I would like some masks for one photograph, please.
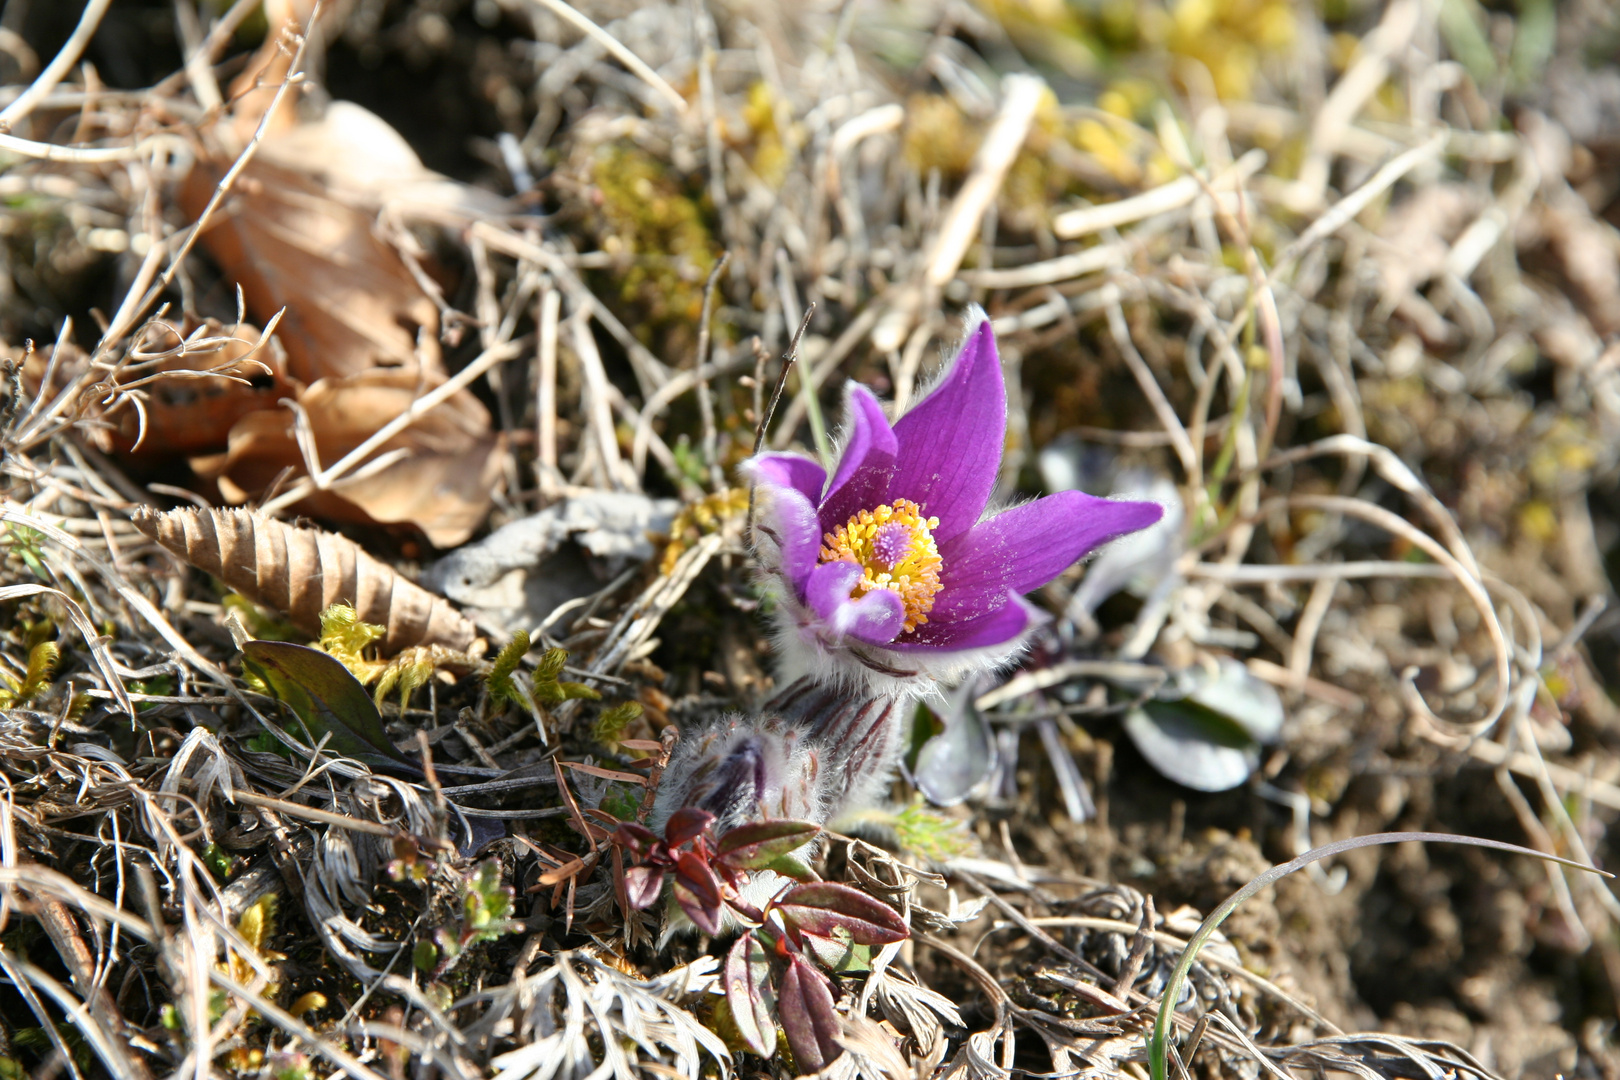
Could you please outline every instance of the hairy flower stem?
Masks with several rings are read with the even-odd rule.
[[[879,694],[865,687],[830,686],[806,676],[787,686],[764,706],[765,714],[779,717],[821,747],[821,762],[830,795],[827,821],[851,810],[862,809],[881,795],[899,762],[906,741],[908,724],[917,695],[907,690]]]

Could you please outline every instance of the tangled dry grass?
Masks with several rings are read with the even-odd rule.
[[[982,303],[1002,344],[1012,408],[1000,495],[1146,475],[1172,485],[1185,523],[1142,598],[1084,604],[1079,570],[1038,598],[1056,617],[1022,669],[978,696],[997,762],[963,809],[924,811],[909,786],[831,845],[824,872],[896,907],[912,934],[840,978],[841,1076],[1144,1075],[1145,1040],[1178,957],[1206,911],[1257,872],[1324,842],[1391,827],[1480,832],[1601,868],[1620,795],[1620,729],[1609,577],[1620,422],[1620,92],[1614,11],[1596,0],[1521,4],[1513,16],[1460,0],[1302,6],[1259,0],[1160,5],[864,4],[267,3],[264,45],[239,52],[260,5],[175,5],[180,70],[114,90],[78,59],[116,3],[92,0],[54,61],[3,20],[0,331],[5,337],[0,775],[0,1072],[37,1075],[497,1076],[505,1080],[794,1073],[790,1061],[747,1058],[715,1013],[720,964],[705,940],[656,949],[657,918],[618,908],[598,813],[648,805],[674,729],[767,699],[772,684],[733,466],[752,452],[769,388],[787,379],[769,442],[828,452],[846,377],[908,401],[960,328],[954,312]],[[1409,846],[1357,852],[1279,885],[1202,952],[1176,1011],[1179,1075],[1613,1076],[1620,903],[1594,874]],[[401,639],[394,662],[340,635],[324,642],[394,688],[381,714],[390,750],[421,765],[413,778],[295,725],[242,667],[235,636],[297,636],[282,616],[218,587],[132,523],[137,507],[234,503],[344,527],[352,549],[402,579],[485,528],[604,492],[679,498],[658,552],[598,522],[560,527],[543,563],[439,582],[498,646],[522,628],[569,657],[516,683],[464,640]],[[1201,797],[1158,781],[1122,740],[1118,717],[1168,677],[1223,656],[1281,692],[1289,718],[1239,795]],[[398,135],[323,96],[322,61],[335,91],[359,66],[436,73],[401,108],[442,106],[444,72],[459,71],[486,139],[418,144],[456,180],[428,171]],[[781,359],[811,310],[791,374]]]

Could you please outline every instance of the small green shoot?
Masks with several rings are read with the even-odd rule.
[[[466,877],[461,886],[463,919],[458,927],[443,926],[434,934],[434,943],[420,942],[413,953],[413,961],[426,972],[423,961],[432,963],[430,949],[435,951],[438,959],[431,969],[435,977],[442,976],[468,948],[523,929],[525,924],[512,918],[515,896],[513,888],[502,883],[502,870],[499,860],[489,859],[478,865]]]
[[[567,652],[559,648],[550,649],[542,656],[532,676],[526,677],[519,669],[522,658],[532,646],[528,632],[520,631],[497,654],[485,679],[491,703],[518,705],[538,717],[541,707],[553,707],[571,699],[599,700],[600,696],[594,689],[576,682],[559,681],[558,677],[562,672],[567,660]]]
[[[45,641],[35,645],[30,651],[26,673],[20,682],[0,671],[0,708],[28,704],[49,689],[55,668],[60,658],[60,650],[54,642]]]
[[[210,842],[204,848],[201,854],[201,860],[215,878],[220,881],[228,881],[240,866],[243,860],[229,853],[216,843]]]
[[[532,712],[536,711],[534,701],[515,677],[523,656],[530,650],[530,635],[521,629],[496,655],[486,679],[489,697],[492,703],[518,705]],[[540,680],[542,671],[553,653],[561,653],[565,662],[567,653],[562,650],[550,650],[535,673],[536,682]],[[558,672],[562,666],[560,661],[557,665]]]
[[[320,615],[321,632],[317,647],[340,661],[363,683],[368,683],[386,666],[386,662],[366,656],[366,652],[386,635],[386,629],[380,625],[361,621],[353,607],[345,603],[337,603],[326,608]]]
[[[617,751],[619,742],[623,739],[628,726],[641,717],[644,711],[643,707],[639,702],[627,701],[613,706],[603,711],[592,728],[595,739],[611,751]]]
[[[905,849],[933,862],[944,862],[952,858],[969,854],[975,846],[964,821],[951,818],[934,811],[919,796],[895,815],[894,826],[899,841]]]
[[[428,649],[414,648],[405,651],[388,663],[381,673],[373,695],[375,702],[380,709],[387,696],[397,688],[399,695],[399,708],[402,716],[407,710],[411,694],[432,680],[435,669],[431,653]]]
[[[44,535],[37,530],[23,525],[8,523],[0,531],[0,544],[11,553],[17,555],[37,578],[48,581],[53,578],[43,563]]]

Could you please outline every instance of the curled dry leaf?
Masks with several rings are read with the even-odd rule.
[[[387,123],[352,103],[334,102],[312,118],[296,107],[297,92],[285,94],[256,154],[236,178],[228,198],[213,209],[198,238],[229,280],[240,285],[249,315],[263,321],[279,313],[278,335],[295,392],[277,394],[264,409],[239,416],[226,437],[193,452],[197,473],[217,480],[226,500],[238,503],[265,489],[286,466],[303,475],[308,464],[295,439],[294,413],[278,406],[284,396],[304,412],[322,465],[330,465],[444,379],[436,286],[412,257],[423,255],[405,221],[461,221],[503,214],[504,200],[432,173]],[[464,543],[485,517],[508,454],[478,399],[464,389],[378,451],[405,451],[383,469],[361,468],[298,505],[306,513],[341,521],[413,524],[440,548]],[[179,189],[179,205],[193,221],[199,219],[288,74],[292,56],[285,35],[303,31],[317,6],[307,0],[275,0],[265,6],[270,28],[265,44],[231,88],[232,107],[199,135],[197,162]]]
[[[318,179],[288,168],[254,160],[240,175],[231,198],[216,210],[200,240],[232,282],[240,283],[250,314],[262,320],[285,307],[278,334],[288,353],[290,374],[307,384],[328,376],[348,376],[379,366],[422,365],[439,371],[437,308],[408,270],[396,249],[374,231],[374,215],[331,198]],[[229,162],[198,163],[179,192],[182,208],[194,219],[201,214]]]
[[[374,471],[364,466],[326,491],[315,492],[299,505],[308,513],[338,521],[414,524],[439,548],[455,547],[469,538],[484,518],[504,463],[505,439],[490,432],[487,410],[473,396],[459,393],[380,446],[374,459],[397,453],[399,458]],[[442,381],[442,376],[420,377],[414,370],[376,369],[349,377],[320,379],[300,395],[298,404],[307,419],[321,467],[332,465]],[[216,479],[226,500],[238,504],[266,490],[287,467],[304,474],[306,462],[298,444],[296,412],[283,408],[249,414],[232,428],[225,453],[191,461],[199,475]]]
[[[186,317],[174,322],[155,318],[141,327],[126,357],[116,365],[92,373],[80,416],[96,422],[84,428],[99,450],[151,460],[205,454],[223,449],[233,424],[249,413],[278,407],[278,402],[301,388],[287,376],[285,355],[274,336],[266,338],[259,328],[243,321],[228,326],[213,318]],[[23,386],[31,399],[51,400],[73,381],[86,378],[91,356],[65,338],[50,346],[10,357],[21,362]]]
[[[215,576],[247,598],[285,613],[294,624],[314,635],[320,633],[319,613],[336,602],[351,603],[360,620],[383,625],[387,631],[379,647],[388,656],[412,646],[437,644],[464,651],[477,636],[475,627],[447,602],[407,580],[344,537],[314,529],[296,527],[244,510],[182,508],[164,513],[142,507],[131,514],[136,527],[187,562]]]

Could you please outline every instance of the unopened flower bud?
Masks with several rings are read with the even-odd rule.
[[[672,813],[683,807],[697,807],[715,815],[714,831],[718,836],[736,825],[766,818],[783,818],[823,823],[828,801],[825,785],[826,776],[817,740],[802,728],[779,717],[747,718],[732,714],[682,739],[664,772],[649,825],[660,833]]]

